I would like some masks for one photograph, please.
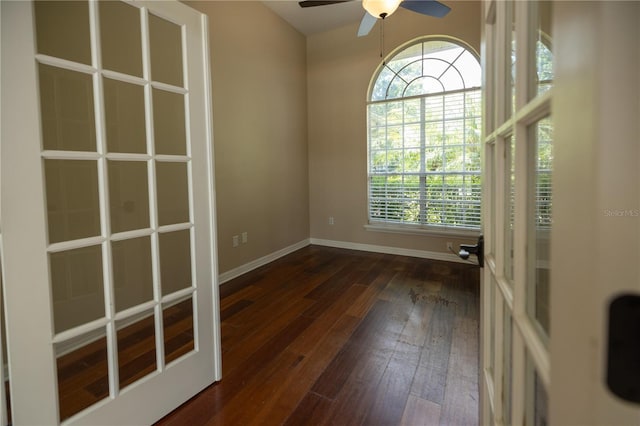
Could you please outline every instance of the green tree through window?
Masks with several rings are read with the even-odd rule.
[[[369,223],[408,224],[446,228],[479,229],[481,209],[481,70],[477,57],[462,44],[448,40],[421,39],[401,50],[379,67],[370,90],[368,106],[368,168],[369,190]]]

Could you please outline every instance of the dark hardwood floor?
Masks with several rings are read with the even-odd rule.
[[[478,425],[478,373],[479,269],[471,265],[313,246],[309,246],[223,285],[221,291],[223,379],[206,389],[160,421],[157,425],[301,425],[305,424],[362,425]]]

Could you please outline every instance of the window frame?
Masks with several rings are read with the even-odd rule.
[[[444,36],[422,36],[404,43],[392,51],[378,66],[372,76],[367,93],[367,223],[364,229],[385,232],[407,234],[428,234],[467,237],[480,235],[482,225],[481,211],[482,197],[482,156],[480,139],[474,144],[467,143],[469,126],[465,123],[467,119],[474,120],[478,127],[477,131],[481,132],[481,89],[481,70],[479,56],[475,49],[465,42],[454,37]],[[420,101],[420,157],[421,167],[419,172],[406,173],[404,169],[397,173],[386,173],[386,176],[400,176],[403,180],[407,176],[418,176],[419,184],[417,202],[419,206],[418,219],[413,221],[397,220],[375,217],[372,206],[375,201],[373,179],[377,176],[385,176],[385,173],[377,173],[373,171],[374,160],[372,156],[372,129],[376,126],[372,124],[372,105],[388,105],[394,102],[402,103],[416,99]],[[378,85],[382,72],[390,68],[388,64],[405,52],[409,52],[416,47],[430,42],[443,42],[463,49],[461,53],[449,62],[438,78],[439,79],[452,67],[461,56],[467,52],[476,60],[480,75],[472,79],[472,84],[467,87],[465,76],[461,75],[462,89],[444,90],[433,93],[425,93],[404,95],[412,82],[428,76],[423,67],[420,75],[410,81],[405,81],[406,85],[402,95],[389,97],[389,89],[393,81],[407,65],[396,70],[395,76],[388,80],[385,89],[384,98],[380,99],[380,89]],[[439,96],[444,101],[446,95],[462,94],[462,139],[453,146],[462,151],[464,161],[468,148],[477,146],[479,166],[477,170],[467,171],[466,166],[452,171],[441,170],[430,174],[426,169],[425,125],[426,119],[424,114],[425,102],[430,97]],[[452,224],[430,222],[427,216],[428,210],[428,200],[426,194],[428,186],[426,182],[428,176],[443,177],[443,196],[439,199],[442,205],[455,204],[445,198],[444,191],[446,177],[452,176],[466,179],[458,188],[467,189],[469,195],[480,191],[477,203],[477,227],[463,226]],[[467,117],[467,99],[469,95],[477,97],[478,112],[473,116]],[[445,135],[444,127],[449,120],[444,105],[441,119],[437,120],[442,124],[442,134]],[[444,158],[447,147],[444,141],[435,147]],[[470,205],[475,204],[472,200],[472,194],[463,202]],[[390,201],[389,192],[385,190],[382,200]],[[468,183],[474,176],[478,179],[478,183]],[[388,153],[389,147],[377,151]],[[454,214],[455,218],[462,217],[459,211]],[[401,124],[404,128],[406,122],[403,117]],[[388,130],[389,124],[385,123],[383,127]],[[402,154],[405,149],[403,136]],[[424,61],[425,55],[424,49],[421,55]],[[444,208],[437,213],[441,216]],[[442,84],[438,79],[437,83]]]

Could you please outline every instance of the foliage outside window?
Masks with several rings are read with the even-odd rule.
[[[538,123],[538,125],[534,128],[535,132],[534,136],[537,142],[537,153],[535,175],[535,224],[538,229],[550,229],[552,225],[552,196],[553,192],[552,183],[553,146],[552,133],[553,131],[551,119],[547,118]]]
[[[479,229],[481,208],[481,69],[477,57],[461,44],[447,40],[422,39],[401,50],[379,68],[370,92],[368,106],[368,146],[369,224],[403,224],[444,229]]]
[[[552,175],[553,153],[553,141],[552,136],[553,130],[552,121],[548,118],[539,122],[535,129],[532,139],[537,141],[536,182],[535,222],[538,229],[550,229],[552,222]],[[536,70],[535,88],[533,89],[538,97],[552,88],[554,78],[553,69],[553,55],[551,51],[549,37],[539,31],[539,38],[536,42],[536,58],[535,62]]]

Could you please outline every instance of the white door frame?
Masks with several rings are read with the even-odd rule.
[[[46,230],[46,211],[43,180],[36,56],[31,2],[2,2],[2,185],[1,189],[3,264],[12,412],[13,424],[53,424],[58,422],[58,408],[51,298],[49,284]],[[138,2],[134,5],[177,21],[183,26],[188,88],[188,110],[191,125],[190,130],[192,171],[190,183],[200,199],[194,203],[195,251],[194,293],[198,302],[194,311],[195,350],[167,366],[160,362],[158,370],[121,392],[113,385],[115,372],[111,370],[110,396],[69,419],[64,423],[115,424],[133,424],[150,423],[160,418],[221,376],[221,362],[216,241],[210,84],[207,20],[206,16],[178,2]],[[113,309],[105,309],[107,321],[113,322]],[[107,327],[107,336],[115,339],[112,325]],[[92,44],[99,37],[93,25]],[[118,354],[109,353],[111,364]],[[97,5],[92,2],[89,9],[95,11]]]

